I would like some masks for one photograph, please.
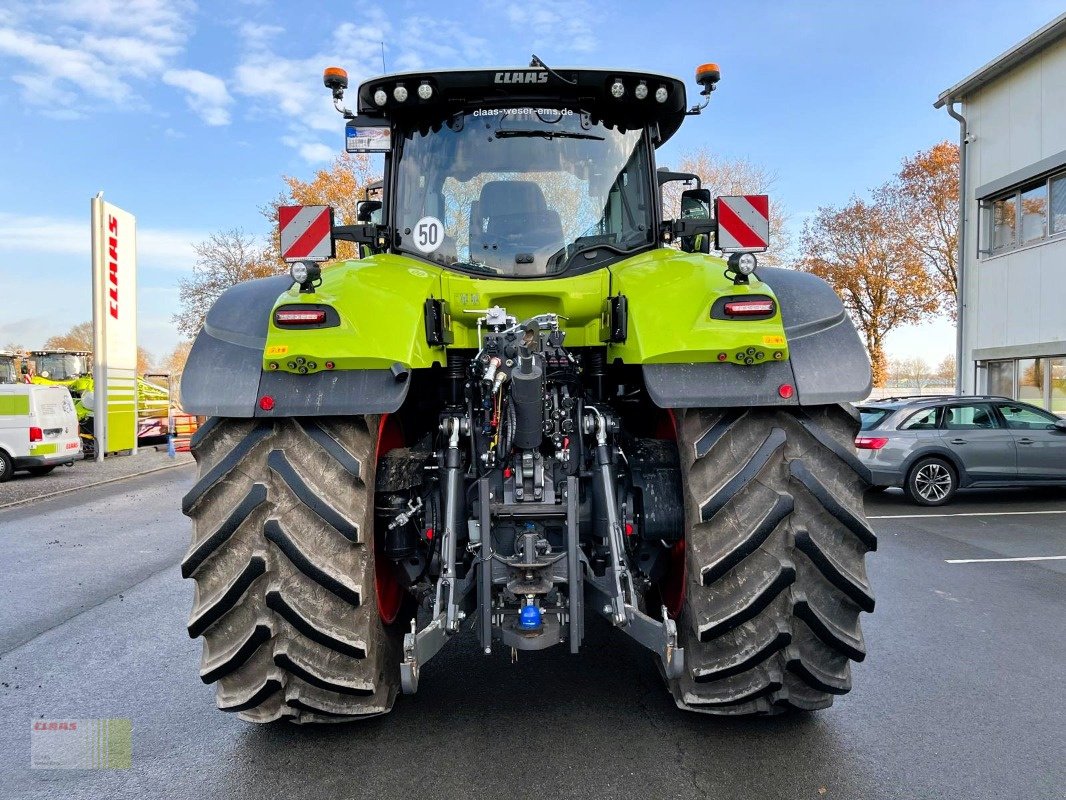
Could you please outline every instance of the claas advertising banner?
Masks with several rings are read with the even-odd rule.
[[[134,216],[97,196],[91,201],[92,217],[93,289],[94,311],[94,424],[98,458],[104,453],[135,449],[137,424],[136,247],[136,220]]]

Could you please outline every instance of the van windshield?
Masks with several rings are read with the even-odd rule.
[[[398,171],[395,222],[399,250],[461,271],[509,277],[536,277],[601,266],[655,244],[652,191],[646,138],[643,130],[622,130],[592,120],[589,115],[568,109],[480,109],[459,114],[434,129],[410,130],[403,140],[396,167]]]

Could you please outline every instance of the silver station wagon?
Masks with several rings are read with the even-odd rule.
[[[1030,404],[994,396],[929,396],[888,398],[859,405],[862,424],[856,443],[858,457],[870,470],[873,488],[900,487],[914,503],[931,506],[948,503],[959,488],[1015,487],[1066,484],[1066,420]]]

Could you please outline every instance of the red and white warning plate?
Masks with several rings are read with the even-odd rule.
[[[715,203],[715,214],[717,222],[716,249],[725,252],[749,252],[766,250],[769,245],[769,195],[746,195],[744,196],[725,196],[717,197]]]
[[[281,255],[288,262],[304,260],[324,261],[334,257],[332,233],[333,212],[331,206],[280,206],[279,211],[279,226]]]

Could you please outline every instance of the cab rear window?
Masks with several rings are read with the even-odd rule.
[[[863,431],[868,431],[876,428],[892,413],[892,409],[868,408],[860,408],[859,411],[861,422],[860,429]]]

